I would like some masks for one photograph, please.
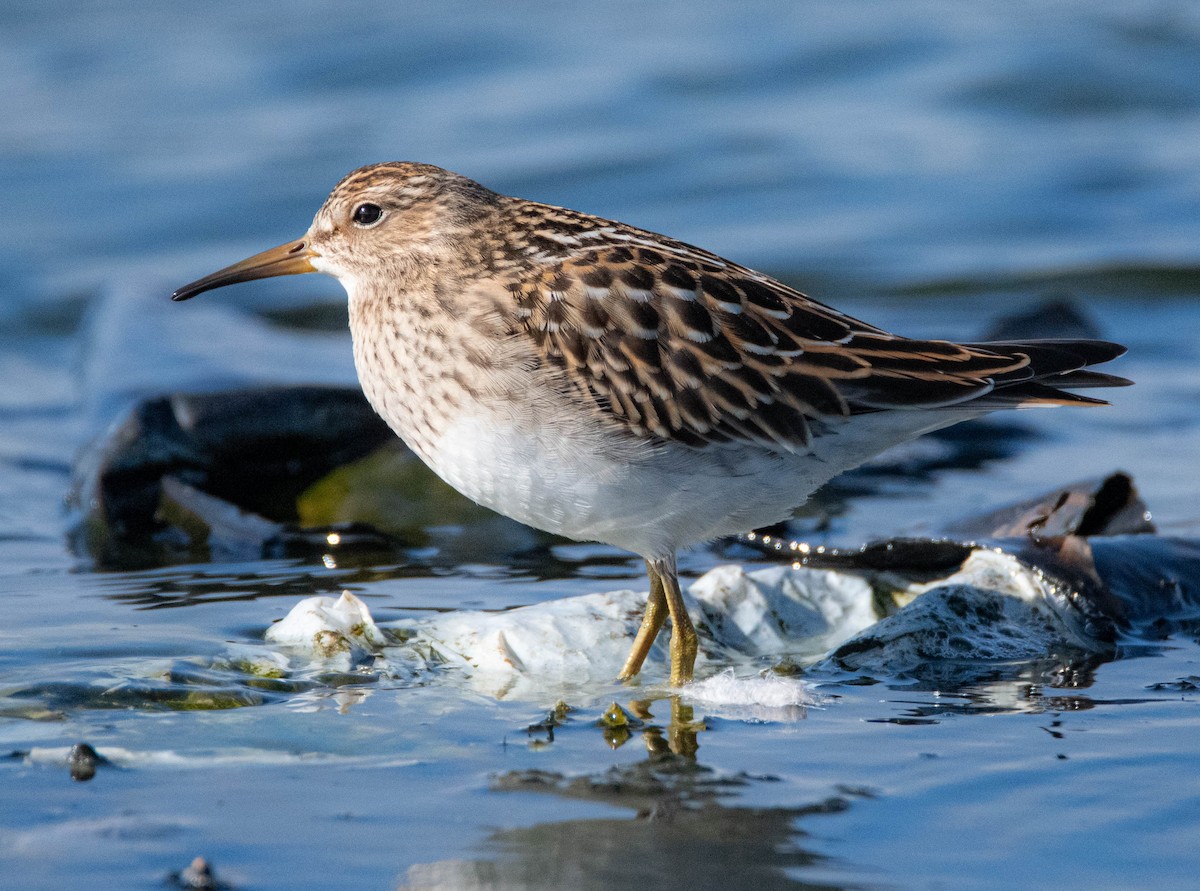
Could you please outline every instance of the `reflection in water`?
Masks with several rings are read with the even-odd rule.
[[[693,707],[683,702],[677,694],[670,694],[659,700],[651,699],[631,700],[626,708],[614,701],[595,722],[606,742],[613,749],[621,748],[639,732],[650,756],[675,755],[694,760],[699,747],[697,735],[708,728],[703,721],[696,721]],[[532,748],[542,748],[554,742],[556,728],[567,723],[574,709],[565,702],[558,702],[542,720],[526,727]],[[656,701],[668,703],[670,715],[666,728],[656,722],[652,707]]]
[[[594,723],[610,746],[617,748],[640,735],[648,758],[595,775],[571,776],[536,769],[504,773],[493,781],[497,792],[537,792],[608,805],[633,812],[631,817],[568,821],[494,831],[485,843],[486,856],[476,860],[450,860],[412,866],[400,884],[403,889],[541,888],[610,889],[615,887],[728,888],[732,883],[759,888],[841,888],[847,885],[803,882],[792,877],[793,871],[825,864],[825,859],[800,845],[805,833],[794,825],[798,819],[812,815],[843,812],[860,792],[850,791],[805,806],[788,808],[731,807],[721,800],[751,784],[747,775],[720,775],[697,761],[698,734],[708,728],[690,705],[673,695],[611,704]],[[554,729],[570,721],[571,708],[560,702],[542,721],[528,728],[539,747],[554,742]],[[670,710],[666,722],[655,719],[665,708]]]
[[[695,730],[689,730],[690,708],[671,715],[687,754],[674,753],[673,732],[667,731],[672,751],[652,751],[646,760],[592,776],[569,777],[544,771],[517,771],[497,777],[493,786],[499,792],[540,792],[632,810],[632,816],[558,822],[492,832],[485,844],[485,856],[475,860],[450,860],[412,866],[399,884],[401,889],[515,889],[710,888],[753,887],[757,889],[844,888],[854,884],[802,881],[794,876],[800,870],[819,868],[825,873],[832,864],[803,845],[806,834],[795,823],[813,815],[840,813],[864,793],[850,790],[801,807],[757,808],[726,806],[720,799],[750,783],[745,776],[720,776],[695,761]]]
[[[648,753],[652,756],[670,753],[687,758],[694,759],[699,748],[698,733],[707,729],[704,722],[695,720],[693,707],[682,702],[677,694],[668,697],[670,705],[670,718],[665,737],[661,728],[656,726],[647,727],[643,732],[643,737]],[[630,708],[640,716],[651,718],[650,706],[654,700],[639,700],[631,703]]]

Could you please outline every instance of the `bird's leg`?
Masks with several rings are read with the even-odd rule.
[[[686,610],[678,582],[675,558],[673,552],[669,558],[647,562],[653,572],[657,573],[661,580],[673,626],[670,644],[671,664],[670,682],[672,686],[680,686],[691,681],[698,648],[697,634]]]
[[[656,572],[652,564],[648,560],[646,564],[650,582],[649,596],[641,625],[638,631],[631,651],[619,676],[619,680],[628,680],[637,675],[667,617],[668,611],[662,576]]]

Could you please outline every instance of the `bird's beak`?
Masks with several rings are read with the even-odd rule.
[[[183,301],[210,290],[232,284],[270,277],[307,273],[319,271],[312,264],[311,259],[317,256],[304,238],[270,249],[208,275],[178,289],[170,297],[175,301]]]

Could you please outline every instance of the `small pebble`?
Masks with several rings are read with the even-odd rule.
[[[95,775],[97,766],[104,761],[91,745],[81,741],[72,746],[68,756],[68,763],[72,779],[81,782],[90,781]]]
[[[178,887],[192,891],[215,891],[222,886],[218,883],[211,866],[203,856],[197,856],[187,868],[173,877]]]

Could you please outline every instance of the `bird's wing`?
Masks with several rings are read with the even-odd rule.
[[[571,232],[559,226],[530,241],[529,262],[509,288],[518,326],[532,338],[545,361],[559,367],[578,390],[637,434],[697,446],[730,441],[752,442],[781,451],[804,451],[827,419],[874,411],[948,407],[973,402],[980,410],[1030,402],[1096,402],[1054,390],[1054,378],[1121,354],[1123,348],[1097,341],[973,344],[900,338],[832,309],[771,278],[694,247],[630,227],[587,218],[588,227]],[[999,389],[1010,389],[1012,396],[993,405],[986,398]],[[1025,394],[1019,389],[1043,378],[1047,383]]]

